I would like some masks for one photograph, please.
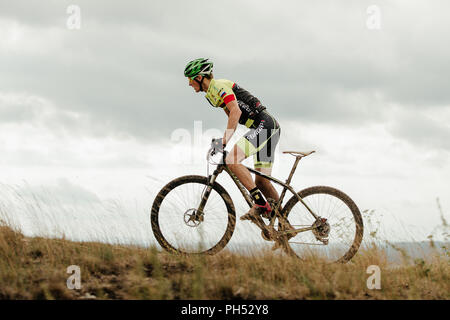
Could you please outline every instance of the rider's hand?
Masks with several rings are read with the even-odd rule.
[[[223,139],[222,138],[214,139],[213,137],[211,145],[213,149],[214,153],[218,153],[219,152],[223,153],[225,146],[223,143]]]

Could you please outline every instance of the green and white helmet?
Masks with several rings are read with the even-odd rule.
[[[213,67],[213,63],[212,62],[208,62],[208,59],[200,58],[189,62],[186,67],[184,71],[185,76],[190,78],[194,78],[199,75],[210,75],[212,72]]]

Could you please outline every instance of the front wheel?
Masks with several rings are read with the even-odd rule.
[[[206,204],[201,213],[197,210],[208,186],[208,177],[190,175],[175,179],[162,188],[154,200],[151,213],[151,223],[153,232],[158,243],[167,251],[183,254],[214,254],[223,249],[230,239],[234,231],[235,225],[235,208],[229,195],[223,187],[215,182],[212,186]]]
[[[321,218],[327,219],[323,223],[316,220],[302,203],[298,199],[295,194],[286,204],[283,211],[283,215],[295,229],[315,226],[319,226],[312,231],[301,232],[289,239],[290,252],[301,258],[309,256],[313,256],[321,258],[328,262],[339,262],[344,263],[348,261],[355,255],[359,248],[363,237],[363,221],[359,210],[357,206],[351,198],[341,191],[327,186],[315,186],[303,190],[297,193],[311,210]]]

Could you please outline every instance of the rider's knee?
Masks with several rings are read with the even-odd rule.
[[[267,188],[267,184],[269,183],[270,185],[270,182],[265,179],[257,179],[259,178],[255,179],[255,183],[258,188],[259,189],[263,189]]]
[[[241,162],[239,161],[238,161],[237,157],[231,153],[230,153],[226,156],[225,161],[225,163],[229,166],[231,166],[235,164],[239,164]]]
[[[225,159],[225,162],[227,166],[231,166],[232,164],[232,159],[230,158],[230,154],[228,154]]]

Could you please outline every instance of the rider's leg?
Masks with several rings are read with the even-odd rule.
[[[239,147],[235,145],[232,150],[227,156],[225,160],[226,163],[230,169],[236,176],[248,191],[250,192],[251,196],[257,205],[262,206],[267,206],[266,200],[261,192],[257,187],[255,183],[252,179],[251,175],[249,171],[241,162],[247,157],[244,151]]]
[[[271,198],[278,202],[279,199],[279,195],[278,193],[271,182],[267,179],[263,177],[256,175],[255,179],[255,183],[256,185],[266,198]],[[260,172],[266,175],[271,175],[272,169],[273,168],[255,168],[255,170]]]
[[[225,160],[226,163],[230,169],[236,176],[243,185],[249,191],[257,187],[252,178],[250,173],[248,169],[240,163],[247,157],[244,151],[240,149],[236,144],[231,151],[227,156]]]
[[[255,182],[253,182],[249,170],[239,163],[250,155],[255,155],[255,168],[268,166],[261,161],[266,161],[269,168],[273,162],[273,154],[271,146],[275,147],[278,140],[280,128],[267,130],[264,127],[269,119],[263,119],[257,129],[251,130],[237,142],[232,151],[232,154],[227,156],[226,162],[231,165],[230,169],[250,192],[255,204],[246,215],[240,218],[248,219],[256,215],[260,218],[259,215],[271,212],[271,208],[262,193],[257,186]],[[269,150],[269,157],[267,160],[263,159],[258,159],[261,157],[260,152],[267,149]],[[275,190],[264,184],[269,192],[269,194],[273,196]],[[275,142],[271,142],[271,138],[275,137],[276,135]]]
[[[275,149],[279,139],[280,129],[276,130],[264,130],[260,132],[260,136],[263,136],[262,141],[265,141],[262,145],[254,155],[254,166],[256,170],[266,175],[271,175],[274,161],[275,157]],[[255,175],[255,182],[256,186],[260,189],[266,198],[271,198],[278,201],[279,197],[278,193],[272,184],[271,181],[261,176]]]
[[[279,198],[279,195],[270,180],[260,176],[255,176],[255,184],[261,191],[266,198],[266,199],[271,198],[278,202]],[[285,220],[279,220],[278,223],[279,225],[278,230],[294,231],[295,229],[289,222],[287,219]],[[271,175],[272,169],[271,167],[258,167],[254,169],[266,175]],[[281,248],[282,243],[277,241],[272,248],[272,250],[276,250]],[[287,235],[287,240],[288,240],[295,236],[295,232]],[[280,203],[280,205],[278,209],[281,213],[283,209]]]
[[[257,152],[254,155],[254,166],[256,170],[266,175],[271,175],[275,156],[275,148],[277,144],[279,139],[280,129],[276,129],[274,130],[262,130],[259,134],[258,138],[263,142],[258,144]],[[259,188],[267,200],[270,198],[278,202],[279,198],[278,193],[269,179],[256,175],[255,178],[255,185]]]

